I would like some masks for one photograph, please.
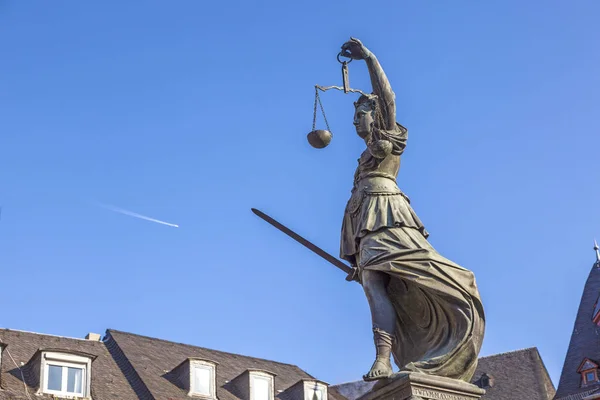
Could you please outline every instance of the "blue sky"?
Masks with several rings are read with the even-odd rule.
[[[362,144],[352,129],[353,96],[331,91],[321,96],[335,138],[327,149],[315,150],[305,140],[312,123],[313,85],[340,84],[340,68],[334,57],[350,35],[360,38],[380,59],[396,92],[399,122],[409,129],[409,140],[398,181],[431,234],[430,241],[444,255],[475,272],[488,317],[483,356],[537,345],[556,385],[584,283],[593,261],[592,238],[600,237],[599,132],[598,106],[600,99],[598,2],[530,1],[445,2],[405,1],[261,1],[101,1],[0,1],[0,260],[2,279],[0,326],[77,337],[111,328],[296,364],[330,384],[359,379],[373,361],[369,310],[360,286],[345,281],[342,273],[254,216],[251,207],[263,210],[337,256],[341,218]],[[97,206],[98,201],[180,225],[177,229],[125,216]],[[351,86],[370,91],[366,67],[357,61],[349,65]]]

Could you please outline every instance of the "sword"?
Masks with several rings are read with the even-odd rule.
[[[309,249],[349,275],[354,270],[343,262],[323,250],[304,238],[289,229],[264,213],[252,207],[252,212],[270,224]]]

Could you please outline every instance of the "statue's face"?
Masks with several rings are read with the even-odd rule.
[[[366,139],[371,133],[373,128],[374,118],[374,106],[373,102],[369,100],[370,101],[364,101],[356,104],[355,107],[354,123],[357,133],[361,138]]]

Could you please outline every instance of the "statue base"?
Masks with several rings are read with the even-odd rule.
[[[377,382],[374,386],[371,391],[362,396],[357,400],[479,400],[486,392],[477,386],[460,380],[423,374],[414,372],[400,372],[391,377]]]

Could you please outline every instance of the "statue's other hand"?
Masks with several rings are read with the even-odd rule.
[[[351,38],[351,39],[342,45],[341,50],[342,48],[341,54],[342,56],[357,60],[367,59],[370,55],[370,51],[363,45],[361,41],[355,38]]]

